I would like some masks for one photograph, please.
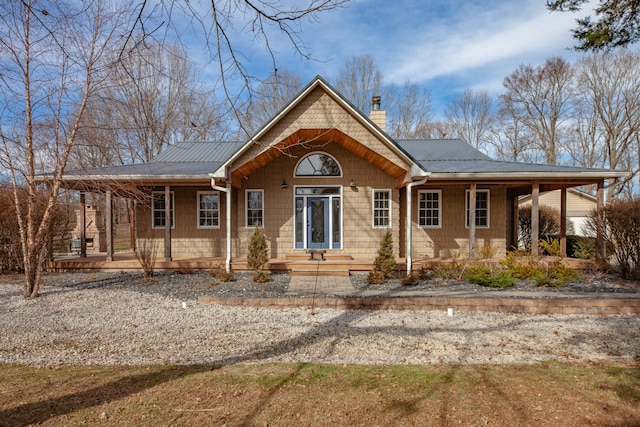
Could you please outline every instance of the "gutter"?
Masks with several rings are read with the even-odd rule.
[[[414,186],[422,185],[426,183],[429,177],[427,176],[418,181],[408,183],[406,187],[407,189],[407,197],[406,228],[406,257],[407,275],[410,275],[412,270],[412,191]]]
[[[218,191],[222,192],[226,194],[226,198],[225,202],[226,206],[226,253],[225,268],[227,273],[231,273],[231,250],[232,252],[231,241],[232,236],[231,233],[231,185],[230,180],[227,180],[226,187],[220,187],[215,184],[215,178],[211,178],[211,188]]]

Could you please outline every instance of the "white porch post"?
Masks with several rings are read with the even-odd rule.
[[[412,191],[413,187],[418,185],[422,185],[426,183],[429,177],[426,177],[416,182],[411,182],[407,184],[406,189],[406,238],[405,243],[406,247],[405,251],[406,255],[406,263],[407,275],[411,275],[412,269]]]
[[[232,242],[232,224],[231,217],[232,213],[231,196],[232,192],[231,185],[231,180],[228,178],[226,186],[227,190],[226,195],[226,240],[226,254],[225,267],[227,272],[231,272],[231,264]]]
[[[475,255],[476,215],[476,185],[477,184],[473,183],[470,185],[469,204],[469,259],[474,259]]]
[[[165,225],[164,248],[164,253],[165,261],[172,261],[171,248],[171,225],[172,221],[171,208],[171,197],[170,186],[166,185],[165,188],[165,196],[164,200],[165,216]]]
[[[226,253],[225,268],[227,272],[231,272],[232,250],[232,220],[231,216],[232,212],[232,193],[231,180],[229,177],[226,181],[226,187],[220,187],[215,184],[215,178],[211,177],[211,187],[215,190],[222,192],[226,194],[226,201],[225,199],[226,207]]]
[[[539,190],[539,183],[534,183],[532,186],[532,198],[531,221],[531,254],[535,256],[539,254]]]
[[[105,205],[106,210],[105,215],[106,216],[105,220],[106,224],[105,223],[106,249],[107,252],[106,257],[106,261],[109,262],[113,261],[113,223],[112,194],[111,190],[106,190]]]

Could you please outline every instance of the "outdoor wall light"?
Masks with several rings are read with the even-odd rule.
[[[283,181],[281,185],[281,188],[284,189],[288,188],[288,182],[287,184],[286,180],[283,179]]]
[[[356,187],[356,185],[354,179],[352,178],[350,182],[350,187],[352,188]]]

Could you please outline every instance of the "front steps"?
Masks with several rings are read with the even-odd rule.
[[[349,276],[351,270],[354,265],[354,261],[352,257],[348,255],[335,255],[326,253],[322,255],[324,259],[314,259],[310,254],[293,254],[287,256],[283,263],[292,276]],[[272,263],[272,270],[274,267],[274,263]]]

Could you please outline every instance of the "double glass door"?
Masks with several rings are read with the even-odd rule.
[[[296,208],[295,219],[296,248],[313,249],[341,249],[341,206],[340,187],[296,187],[295,204]]]

